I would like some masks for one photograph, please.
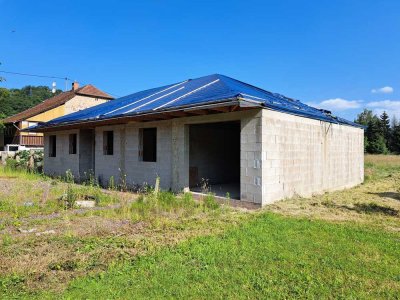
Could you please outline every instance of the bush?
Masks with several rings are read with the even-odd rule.
[[[220,207],[219,203],[216,200],[214,194],[209,193],[209,194],[206,195],[203,200],[204,206],[209,209],[214,210]]]
[[[65,204],[67,209],[70,209],[74,208],[77,200],[78,196],[73,187],[71,184],[68,184],[65,200]]]
[[[14,171],[18,169],[19,165],[17,161],[15,159],[11,158],[7,158],[6,160],[6,164],[5,168],[6,170],[10,170]]]
[[[111,190],[115,190],[115,183],[114,176],[111,176],[108,183],[108,189]]]
[[[78,194],[75,190],[73,185],[74,181],[74,177],[71,171],[67,169],[66,174],[66,175],[64,179],[67,183],[67,189],[65,193],[61,199],[63,202],[65,209],[71,209],[75,207],[76,202],[78,198]]]
[[[169,191],[160,191],[157,193],[153,192],[145,193],[140,194],[137,200],[131,204],[130,211],[133,221],[141,220],[150,218],[153,216],[158,216],[167,213],[175,213],[187,216],[199,211],[215,210],[219,208],[219,203],[217,203],[213,194],[207,195],[202,202],[195,202],[191,193],[186,193],[182,195],[177,195]]]
[[[24,151],[15,152],[17,153],[12,157],[6,158],[6,167],[10,170],[20,170],[32,172],[36,172],[41,173],[43,166],[43,151],[35,151],[31,150],[31,151],[24,150]]]
[[[368,144],[366,148],[367,152],[373,154],[388,154],[388,150],[386,146],[384,138],[381,136],[378,137],[378,138],[372,141],[368,141]]]

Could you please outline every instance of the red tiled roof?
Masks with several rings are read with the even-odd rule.
[[[65,103],[70,100],[77,95],[87,96],[92,97],[106,99],[113,99],[113,97],[90,84],[89,84],[75,90],[71,90],[66,92],[63,92],[42,102],[37,105],[19,113],[9,117],[3,120],[4,123],[14,123],[26,119],[44,112],[57,107]]]
[[[113,99],[113,97],[106,93],[100,90],[94,86],[90,84],[89,84],[75,90],[75,93],[79,95],[91,96],[92,97],[108,99]]]

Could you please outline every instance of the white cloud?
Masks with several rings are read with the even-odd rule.
[[[388,94],[393,93],[394,89],[393,88],[389,86],[385,86],[385,87],[374,89],[371,90],[371,93]]]
[[[398,100],[383,100],[381,101],[375,101],[367,103],[366,106],[371,109],[372,109],[375,114],[380,115],[384,110],[391,118],[394,114],[396,117],[400,117],[400,101]]]
[[[373,108],[378,108],[376,107],[391,109],[400,109],[400,101],[394,100],[383,100],[381,101],[375,101],[367,103],[367,106]]]
[[[333,98],[335,99],[330,99],[324,100],[318,103],[309,103],[310,106],[312,106],[333,111],[341,111],[345,110],[352,109],[360,108],[363,101],[361,100],[348,100],[340,98]]]

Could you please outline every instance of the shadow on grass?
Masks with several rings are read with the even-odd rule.
[[[380,205],[372,202],[370,203],[357,203],[353,205],[355,206],[340,205],[330,202],[324,202],[323,205],[327,207],[334,208],[344,209],[352,211],[356,211],[357,213],[374,214],[378,214],[390,216],[400,216],[400,215],[399,211],[390,207]]]
[[[400,200],[400,193],[396,192],[385,192],[377,193],[369,192],[369,194],[375,195],[385,198],[391,198],[395,200]]]
[[[349,208],[349,209],[354,210],[360,213],[365,213],[372,214],[374,213],[387,215],[392,216],[397,216],[399,215],[399,211],[395,209],[385,206],[379,205],[375,203],[356,203],[353,208]]]

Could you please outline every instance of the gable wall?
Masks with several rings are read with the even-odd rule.
[[[65,105],[61,105],[59,106],[39,114],[26,119],[26,121],[39,122],[46,122],[55,118],[63,116],[65,113]]]
[[[277,200],[297,195],[304,196],[310,196],[315,193],[340,189],[354,186],[363,182],[364,172],[364,136],[363,129],[347,126],[328,123],[269,110],[263,110],[262,117],[262,136],[263,204],[271,203]]]
[[[85,96],[79,95],[77,95],[65,103],[65,115],[98,105],[106,102],[109,101],[104,99]]]
[[[108,101],[108,100],[79,95],[76,95],[75,97],[68,101],[64,104],[39,114],[26,119],[23,121],[40,122],[46,122],[51,120],[71,113],[103,103]],[[19,135],[35,135],[42,136],[42,133],[36,133],[20,132]],[[26,128],[27,126],[22,125],[21,128],[22,129]]]

